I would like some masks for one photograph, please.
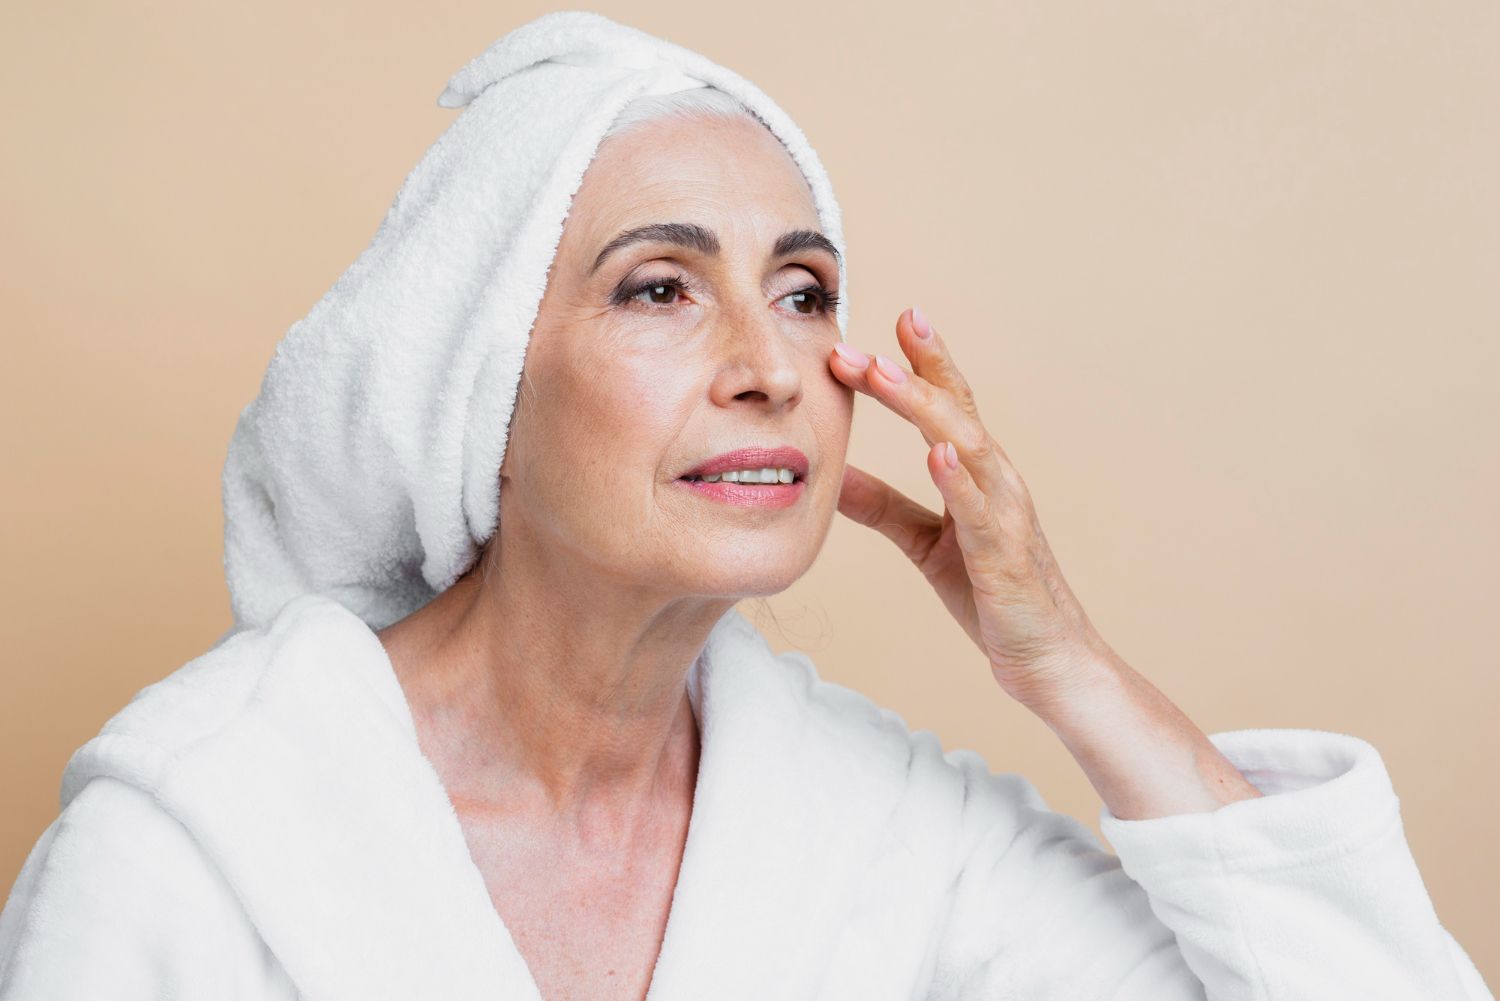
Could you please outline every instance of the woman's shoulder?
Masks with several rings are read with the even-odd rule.
[[[65,807],[95,777],[114,776],[146,790],[160,788],[170,770],[230,738],[267,712],[303,700],[321,700],[321,706],[372,700],[388,710],[400,708],[399,695],[385,690],[396,682],[380,669],[383,651],[376,636],[352,612],[326,597],[312,593],[290,601],[275,619],[263,626],[225,634],[215,645],[136,693],[128,703],[106,721],[96,736],[74,751],[63,773],[61,800]]]
[[[44,830],[29,853],[9,896],[4,918],[0,923],[0,940],[13,933],[15,905],[36,901],[43,893],[66,894],[75,885],[97,888],[107,885],[138,891],[174,883],[171,873],[202,872],[207,862],[189,833],[147,791],[116,777],[99,776],[86,783]],[[130,893],[137,900],[142,893]]]
[[[239,937],[257,964],[262,963],[258,942],[225,880],[189,833],[148,792],[120,779],[102,776],[88,781],[41,834],[28,856],[0,914],[0,979],[16,997],[51,996],[65,987],[70,996],[146,997],[159,987],[153,965],[170,970],[184,941],[212,952],[214,943],[204,933]]]

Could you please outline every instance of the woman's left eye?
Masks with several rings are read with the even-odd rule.
[[[838,296],[825,288],[820,284],[814,283],[792,292],[778,300],[782,302],[792,301],[791,311],[805,315],[815,315],[832,312],[838,302]]]

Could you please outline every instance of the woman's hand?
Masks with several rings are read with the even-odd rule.
[[[897,340],[912,365],[912,373],[881,355],[872,360],[841,342],[830,357],[830,369],[842,382],[873,397],[915,425],[929,445],[927,468],[946,503],[941,517],[875,477],[851,465],[846,467],[838,509],[849,518],[880,531],[905,553],[937,591],[946,607],[988,658],[998,684],[1019,701],[1038,709],[1088,684],[1107,649],[1064,580],[1043,533],[1024,481],[982,422],[969,387],[941,339],[917,308],[903,312],[896,323]]]
[[[861,353],[839,343],[828,364],[837,378],[876,399],[915,425],[928,443],[927,468],[946,502],[941,517],[866,472],[847,465],[838,510],[889,537],[918,567],[971,638],[984,652],[1001,687],[1037,714],[1062,739],[1116,818],[1136,819],[1216,809],[1223,804],[1261,795],[1181,710],[1103,642],[1062,577],[1022,479],[981,422],[972,393],[942,341],[915,308],[897,319],[897,339],[915,371],[909,373],[888,359],[865,360]]]
[[[915,371],[909,373],[888,359],[864,360],[863,355],[840,342],[828,364],[837,378],[876,399],[915,425],[928,443],[927,468],[946,502],[941,517],[865,472],[847,465],[838,510],[889,537],[918,567],[971,638],[984,652],[1001,687],[1037,714],[1062,739],[1116,818],[1137,819],[1217,809],[1222,804],[1260,796],[1259,792],[1176,705],[1111,650],[1094,629],[1060,573],[1021,477],[980,421],[972,393],[942,341],[915,308],[897,319],[897,339]]]

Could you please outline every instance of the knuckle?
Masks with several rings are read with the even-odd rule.
[[[917,410],[927,410],[930,406],[930,388],[921,381],[909,378],[903,389],[906,404],[910,407]]]
[[[963,373],[950,353],[945,350],[938,360],[938,370],[941,375],[943,383],[951,388],[952,392],[966,405],[972,402],[973,396],[971,389]]]
[[[872,526],[884,524],[890,516],[892,499],[890,493],[882,493],[871,512],[871,519],[870,523]]]
[[[994,449],[994,442],[984,427],[977,422],[969,422],[960,435],[961,446],[967,455],[975,460],[984,461],[990,457]]]
[[[1024,481],[1019,472],[1009,461],[1001,463],[1001,475],[1008,489],[1014,494],[1024,499],[1029,499],[1029,492]]]
[[[972,506],[976,523],[987,533],[998,533],[1000,526],[999,512],[992,498],[976,484],[971,484],[969,488],[972,496]]]
[[[1031,535],[1031,522],[1022,505],[1012,504],[1007,506],[1003,516],[1003,524],[1005,533],[1010,537],[1020,539]]]

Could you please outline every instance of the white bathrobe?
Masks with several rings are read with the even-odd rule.
[[[804,654],[775,654],[749,620],[733,610],[719,623],[687,679],[703,746],[685,853],[649,995],[651,1001],[927,998],[1044,1001],[1467,1001],[1494,1000],[1467,955],[1438,921],[1407,845],[1391,783],[1377,750],[1357,737],[1313,730],[1261,729],[1214,734],[1212,740],[1266,796],[1206,812],[1129,821],[1100,814],[1113,855],[1080,822],[1050,810],[1024,776],[992,772],[973,751],[950,750],[852,690],[820,679]],[[241,631],[142,692],[71,758],[63,778],[61,815],[41,834],[0,915],[0,999],[6,1001],[192,999],[539,1001],[538,988],[492,902],[440,780],[420,750],[408,705],[381,643],[366,622],[327,595],[297,597],[264,627]]]

